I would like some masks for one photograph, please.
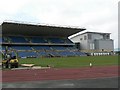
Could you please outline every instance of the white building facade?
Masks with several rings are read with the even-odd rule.
[[[73,42],[76,43],[80,43],[80,50],[102,50],[102,51],[106,50],[113,51],[114,49],[114,42],[111,38],[110,40],[110,33],[105,33],[91,32],[86,32],[75,36],[69,39]]]

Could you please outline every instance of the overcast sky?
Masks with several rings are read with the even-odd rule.
[[[0,0],[0,23],[1,23],[6,20],[24,21],[27,22],[43,23],[47,24],[64,25],[71,26],[84,27],[89,31],[104,32],[111,33],[111,38],[114,39],[115,46],[113,47],[117,48],[118,46],[118,1],[120,0]]]

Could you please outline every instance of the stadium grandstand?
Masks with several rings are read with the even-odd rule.
[[[2,53],[4,53],[6,49],[11,53],[12,53],[12,56],[16,55],[21,58],[34,57],[60,57],[77,56],[86,56],[87,54],[83,52],[82,52],[76,48],[74,43],[69,39],[67,38],[70,36],[76,33],[86,30],[85,28],[66,27],[56,26],[47,25],[37,24],[24,23],[18,22],[11,22],[5,21],[7,22],[3,22],[0,27],[0,31],[2,36],[0,39],[0,43],[2,43]]]

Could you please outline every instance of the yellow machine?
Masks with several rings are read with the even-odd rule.
[[[11,57],[11,55],[9,54],[5,54],[3,59],[2,62],[2,68],[18,68],[19,64],[18,62],[19,62],[17,58],[16,57],[16,56]]]

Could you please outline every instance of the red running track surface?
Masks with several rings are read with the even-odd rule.
[[[118,76],[118,66],[97,66],[99,67],[95,67],[89,68],[91,67],[74,68],[55,68],[40,70],[42,69],[36,69],[32,70],[34,69],[26,70],[6,70],[2,71],[2,82],[17,82],[30,81],[34,81],[49,80],[60,80],[75,79],[85,79],[94,78],[109,77],[114,77]]]

